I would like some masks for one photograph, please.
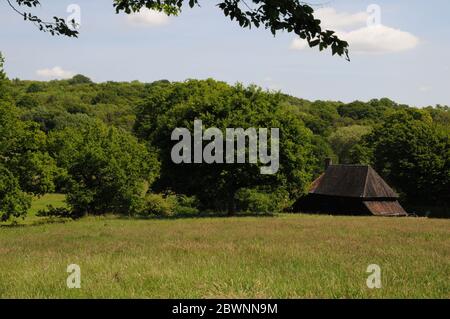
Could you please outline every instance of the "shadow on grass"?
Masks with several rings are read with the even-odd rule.
[[[18,228],[33,227],[54,224],[64,224],[73,221],[81,220],[86,217],[110,217],[125,220],[167,220],[190,219],[215,218],[233,218],[256,217],[266,218],[269,217],[276,217],[280,214],[272,213],[242,213],[231,215],[224,213],[203,213],[199,214],[179,214],[171,216],[131,216],[111,214],[99,215],[87,215],[83,217],[75,219],[55,217],[51,217],[43,218],[42,220],[34,221],[30,223],[22,223],[15,221],[8,223],[0,223],[0,228]]]
[[[68,222],[72,220],[65,218],[46,218],[41,220],[30,222],[32,223],[22,223],[15,221],[8,223],[0,223],[0,229],[3,228],[19,228],[32,227],[45,225],[54,224],[63,224]]]

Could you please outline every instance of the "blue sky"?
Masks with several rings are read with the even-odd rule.
[[[255,83],[265,88],[279,90],[302,98],[349,101],[388,97],[402,103],[418,106],[450,104],[450,23],[446,15],[450,10],[450,2],[446,0],[425,1],[421,0],[378,1],[344,0],[326,1],[326,5],[315,6],[322,21],[339,32],[350,44],[351,63],[325,52],[304,48],[302,43],[291,34],[285,33],[274,37],[266,30],[244,30],[226,18],[211,0],[201,0],[202,7],[184,11],[180,16],[167,19],[149,12],[137,16],[115,15],[111,0],[44,0],[42,9],[35,11],[43,16],[68,16],[67,7],[71,4],[78,4],[81,10],[81,33],[79,39],[67,39],[38,32],[33,25],[25,22],[8,8],[4,0],[0,0],[0,49],[7,58],[6,70],[10,78],[47,80],[79,73],[86,75],[99,82],[140,80],[146,82],[162,79],[180,81],[190,78],[213,78],[229,82]],[[378,6],[381,20],[375,19],[378,11],[365,12],[373,2]],[[367,19],[376,22],[375,26],[367,26]]]

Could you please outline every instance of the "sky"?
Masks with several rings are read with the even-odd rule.
[[[384,0],[374,1],[336,0],[310,1],[325,27],[335,30],[350,46],[350,62],[327,51],[307,48],[304,42],[291,33],[282,33],[274,37],[267,29],[242,29],[223,15],[212,0],[200,0],[201,7],[186,9],[177,17],[168,17],[156,12],[145,11],[135,15],[115,14],[112,0],[44,0],[42,7],[32,12],[44,17],[80,15],[80,34],[78,39],[51,36],[38,30],[8,8],[5,0],[0,0],[0,50],[7,59],[5,68],[9,77],[32,80],[46,80],[67,78],[79,73],[87,76],[97,82],[112,81],[133,81],[150,82],[162,79],[173,81],[212,78],[230,83],[256,84],[267,89],[276,90],[310,100],[330,100],[346,102],[386,97],[398,102],[419,107],[438,104],[450,105],[450,21],[446,15],[450,10],[450,1],[446,0]]]

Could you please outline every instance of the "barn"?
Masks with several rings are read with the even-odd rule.
[[[365,215],[388,216],[406,216],[408,215],[398,201],[398,195],[377,173],[373,168],[367,165],[333,165],[328,158],[326,165],[326,169],[324,173],[312,183],[309,194],[298,201],[294,207],[296,211],[315,213],[321,213],[341,215]]]

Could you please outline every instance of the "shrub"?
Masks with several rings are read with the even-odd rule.
[[[145,197],[142,208],[138,212],[139,215],[144,216],[149,216],[154,215],[162,217],[169,217],[174,215],[177,202],[176,201],[176,197],[172,195],[167,196],[160,194],[147,194]]]
[[[150,216],[171,217],[177,215],[194,215],[199,213],[197,206],[197,199],[194,197],[190,197],[183,195],[178,195],[171,193],[166,194],[147,194],[141,202],[139,206],[135,208],[135,214],[142,216]]]
[[[46,209],[38,211],[36,215],[36,216],[41,217],[49,217],[66,218],[77,219],[81,217],[81,215],[77,214],[71,210],[65,207],[53,207],[52,205],[48,205]]]
[[[195,215],[199,213],[198,205],[198,201],[196,197],[195,196],[189,197],[185,195],[178,195],[177,198],[175,213],[178,215]]]
[[[284,191],[279,191],[271,193],[256,189],[243,188],[237,192],[235,197],[239,211],[247,213],[261,213],[265,214],[272,213],[278,213],[290,206],[290,203],[288,193]]]

